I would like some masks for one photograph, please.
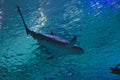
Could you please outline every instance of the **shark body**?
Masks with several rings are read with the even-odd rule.
[[[56,35],[53,30],[51,30],[51,34],[45,34],[39,33],[29,29],[26,24],[23,17],[21,12],[19,6],[17,6],[18,11],[21,17],[26,30],[27,36],[29,34],[30,35],[40,43],[41,45],[46,47],[47,48],[52,50],[59,55],[73,54],[77,54],[77,55],[85,53],[84,52],[84,50],[78,46],[75,45],[77,37],[75,35],[71,41],[69,41],[65,39],[63,39],[57,36]]]

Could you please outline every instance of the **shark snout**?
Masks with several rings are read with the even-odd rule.
[[[73,49],[73,53],[75,54],[79,54],[77,55],[82,54],[84,53],[84,50],[81,48],[77,46],[74,46]]]

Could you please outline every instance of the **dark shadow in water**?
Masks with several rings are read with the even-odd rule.
[[[120,65],[120,64],[118,64],[114,67],[110,67],[110,69],[111,73],[115,74],[119,74],[120,76],[120,67],[119,69]]]
[[[46,55],[46,59],[48,60],[52,60],[54,58],[53,51],[52,51],[45,47],[41,45],[40,45],[34,50],[39,52],[35,53],[37,57],[38,56]]]

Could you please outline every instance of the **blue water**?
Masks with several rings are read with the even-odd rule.
[[[120,80],[120,75],[110,73],[109,67],[114,67],[115,65],[120,63],[120,0],[59,0],[5,0],[1,0],[0,3],[0,80]],[[37,41],[32,38],[31,36],[27,36],[23,25],[20,17],[15,6],[19,5],[24,15],[25,20],[28,26],[35,31],[45,33],[50,33],[50,28],[54,29],[58,36],[70,40],[75,35],[77,35],[77,44],[85,50],[85,53],[82,55],[69,55],[49,60],[46,59],[49,53],[45,50],[38,49],[39,45],[37,45]]]

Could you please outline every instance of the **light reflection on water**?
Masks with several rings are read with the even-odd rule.
[[[43,9],[42,8],[38,8],[38,11],[34,12],[32,15],[34,15],[34,16],[32,16],[36,18],[31,19],[30,23],[31,22],[34,22],[30,25],[36,25],[32,27],[33,30],[39,32],[37,31],[41,31],[40,28],[45,26],[45,24],[47,20],[47,19],[44,13],[43,14]],[[34,14],[37,14],[35,15]]]

